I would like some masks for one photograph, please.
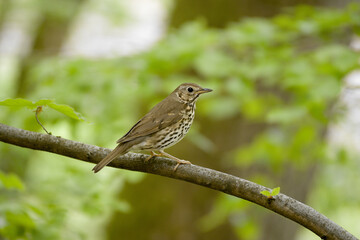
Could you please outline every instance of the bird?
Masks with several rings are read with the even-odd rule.
[[[145,160],[147,161],[156,156],[162,156],[167,157],[177,162],[177,163],[174,169],[175,172],[180,164],[191,164],[191,162],[180,159],[165,152],[164,149],[169,148],[181,140],[187,134],[194,119],[196,106],[196,102],[201,94],[208,93],[213,90],[208,88],[203,88],[197,84],[193,83],[183,83],[176,88],[173,92],[155,106],[144,116],[122,137],[115,143],[119,144],[91,170],[95,173],[99,171],[117,157],[133,150],[137,151],[142,150],[150,151],[151,155]]]

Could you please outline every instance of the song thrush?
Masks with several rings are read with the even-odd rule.
[[[180,141],[187,133],[193,121],[195,113],[195,103],[199,96],[204,93],[211,92],[211,89],[203,88],[196,84],[192,83],[184,83],[178,87],[167,97],[155,106],[142,118],[121,138],[117,141],[118,146],[95,166],[93,169],[95,173],[99,171],[118,156],[126,153],[131,150],[151,150],[151,156],[147,160],[148,160],[154,156],[164,156],[175,160],[177,164],[174,169],[174,172],[180,164],[189,164],[191,162],[179,159],[163,151],[164,150]],[[154,151],[161,152],[157,155]]]

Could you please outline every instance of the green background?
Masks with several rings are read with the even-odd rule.
[[[167,152],[195,164],[225,172],[256,182],[270,188],[281,187],[281,192],[312,206],[359,238],[360,204],[359,180],[360,163],[355,152],[351,149],[330,145],[327,137],[330,126],[342,120],[347,110],[339,101],[345,75],[359,67],[359,54],[349,48],[349,41],[358,33],[360,21],[360,6],[355,4],[334,7],[317,1],[315,6],[299,5],[296,1],[288,5],[276,1],[270,8],[264,0],[252,5],[245,1],[208,2],[208,7],[204,9],[204,1],[171,1],[167,35],[148,51],[131,56],[108,59],[66,58],[59,55],[64,38],[79,7],[84,1],[51,1],[34,0],[26,3],[22,1],[1,1],[1,19],[6,19],[6,12],[16,8],[34,8],[41,17],[31,52],[26,57],[8,58],[1,56],[0,100],[19,97],[33,101],[50,98],[57,103],[71,106],[84,117],[85,121],[76,120],[46,106],[39,115],[40,120],[53,135],[113,149],[116,140],[126,133],[133,124],[181,83],[194,82],[215,91],[201,97],[198,102],[195,121],[187,137]],[[116,169],[106,168],[96,175],[91,172],[93,165],[57,155],[25,149],[0,143],[0,238],[9,239],[245,239],[318,239],[314,234],[291,221],[243,200],[187,183],[156,176]],[[1,123],[33,131],[44,132],[35,120],[34,108],[0,106]],[[101,10],[120,23],[127,17],[121,8],[110,7]]]

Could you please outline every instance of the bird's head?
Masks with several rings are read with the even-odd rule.
[[[204,93],[207,93],[212,91],[212,89],[204,88],[203,88],[196,84],[192,83],[184,83],[175,89],[173,93],[178,97],[180,101],[186,103],[190,103],[195,102],[200,95]]]

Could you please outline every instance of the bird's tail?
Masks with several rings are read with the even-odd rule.
[[[92,170],[95,174],[96,173],[99,171],[113,160],[120,155],[124,154],[128,151],[129,147],[128,144],[124,143],[126,144],[120,144],[111,152],[104,158],[98,163],[97,164]]]

